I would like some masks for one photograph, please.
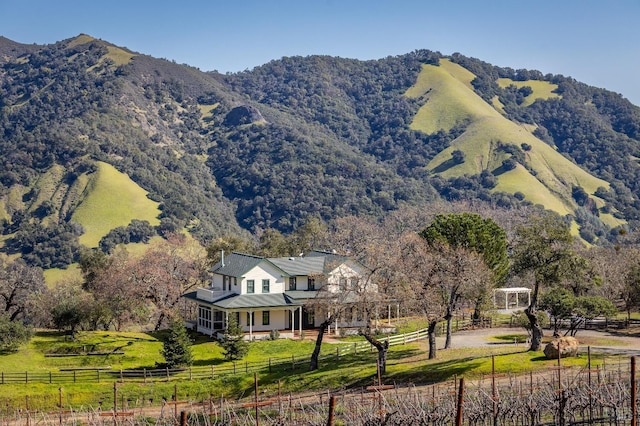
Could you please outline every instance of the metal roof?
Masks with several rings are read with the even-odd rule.
[[[306,276],[321,275],[324,270],[325,257],[292,257],[270,258],[268,260],[290,276]]]
[[[223,255],[224,263],[222,260],[214,265],[211,270],[217,274],[235,277],[240,277],[252,269],[266,259],[261,257],[234,252],[228,255]]]
[[[295,307],[303,305],[291,297],[283,293],[263,294],[248,294],[244,295],[230,294],[212,302],[197,298],[197,292],[191,292],[184,295],[184,297],[222,309],[230,310],[239,309],[254,309],[283,307]]]

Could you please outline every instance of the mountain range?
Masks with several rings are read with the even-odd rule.
[[[0,37],[0,252],[21,257],[30,264],[47,268],[64,268],[75,262],[82,247],[110,250],[117,243],[144,242],[153,236],[185,229],[204,243],[224,234],[255,234],[271,228],[287,234],[313,217],[328,221],[345,215],[383,215],[404,206],[418,206],[437,201],[477,200],[503,208],[526,204],[555,211],[573,224],[575,232],[588,242],[605,244],[622,229],[636,229],[640,215],[640,109],[615,93],[583,84],[569,77],[529,70],[498,67],[457,53],[447,56],[426,49],[368,62],[327,56],[285,57],[241,73],[220,74],[144,55],[84,34],[48,45],[26,45]]]

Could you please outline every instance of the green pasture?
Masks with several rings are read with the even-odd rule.
[[[0,355],[0,371],[9,372],[32,371],[48,371],[73,368],[151,369],[163,361],[159,354],[163,333],[99,332],[79,332],[75,341],[69,341],[61,332],[41,331],[17,353]],[[437,359],[429,361],[427,340],[393,347],[389,349],[387,373],[383,379],[386,383],[406,383],[425,384],[441,382],[463,376],[471,380],[488,375],[492,370],[492,356],[498,372],[517,374],[553,368],[558,361],[545,359],[541,352],[526,352],[526,346],[510,344],[516,339],[522,340],[526,337],[517,331],[512,335],[496,338],[496,345],[488,347],[439,350]],[[282,393],[363,387],[372,383],[377,373],[375,351],[365,351],[334,358],[335,344],[323,343],[324,358],[318,370],[310,372],[306,361],[298,363],[295,367],[277,368],[270,373],[266,370],[258,374],[260,389],[265,395],[275,395],[279,386]],[[232,398],[248,397],[253,393],[254,373],[244,373],[240,367],[237,374],[197,380],[175,379],[141,382],[126,382],[117,384],[119,396],[130,405],[152,404],[159,405],[162,398],[170,400],[177,389],[178,399],[205,400],[210,396]],[[65,407],[101,407],[108,409],[113,406],[113,381],[105,380],[98,382],[51,384],[1,384],[0,407],[21,407],[28,396],[31,408],[55,409],[62,388]],[[251,342],[249,353],[239,364],[282,358],[308,359],[314,347],[314,341],[282,340]],[[207,337],[194,335],[194,367],[209,366],[222,367],[226,365],[219,345]],[[585,357],[562,359],[563,366],[585,367],[587,361]],[[69,356],[45,357],[45,353],[58,355],[90,352],[106,354],[99,356]],[[592,355],[592,367],[604,363],[602,356]],[[416,322],[406,326],[412,328],[423,325]],[[607,362],[613,363],[615,358],[608,355]]]
[[[528,106],[534,103],[538,99],[560,98],[561,96],[554,91],[558,89],[558,85],[545,81],[537,80],[517,81],[507,78],[498,78],[497,82],[500,87],[505,88],[511,85],[514,85],[519,88],[526,86],[528,86],[532,89],[532,93],[525,98],[523,104],[524,106]]]
[[[112,166],[106,163],[98,162],[98,169],[88,186],[90,190],[85,198],[75,211],[72,217],[72,221],[79,223],[83,226],[85,233],[79,237],[80,243],[88,247],[97,247],[100,239],[113,229],[120,226],[127,226],[132,219],[147,220],[152,226],[159,225],[158,216],[160,212],[157,203],[147,198],[147,193],[125,174],[118,171]]]

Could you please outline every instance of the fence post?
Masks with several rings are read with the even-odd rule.
[[[637,393],[636,384],[636,375],[635,377],[636,369],[636,357],[632,355],[631,360],[631,405],[632,403],[631,410],[631,425],[637,425],[637,419],[636,402],[637,398],[636,391]]]
[[[145,367],[143,370],[143,375],[144,383],[146,383],[147,382],[146,369]]]
[[[25,372],[25,384],[29,383],[28,382],[28,372]]]
[[[270,374],[272,372],[272,368],[271,357],[269,357],[268,362],[268,370]]]
[[[168,382],[170,379],[169,372],[169,368],[167,367],[165,368],[166,372],[166,377]]]
[[[100,380],[100,370],[98,370],[100,369],[96,370],[97,374],[97,381],[99,384]]]
[[[329,415],[327,423],[327,426],[334,426],[334,414],[336,398],[335,396],[331,396],[330,398],[329,407]]]
[[[457,404],[456,421],[456,426],[462,426],[463,407],[464,393],[464,377],[460,379],[459,384]]]
[[[357,343],[354,342],[354,354],[357,354]]]
[[[211,368],[211,377],[213,380],[214,376],[214,365],[212,365]]]
[[[49,384],[53,383],[52,382],[52,373],[53,372],[49,371]]]

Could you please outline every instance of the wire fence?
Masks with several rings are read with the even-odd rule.
[[[23,407],[14,407],[0,415],[0,424],[47,425],[59,424],[76,425],[146,425],[151,423],[158,425],[351,425],[356,426],[391,425],[459,425],[480,426],[511,425],[515,426],[624,425],[637,425],[637,384],[635,378],[635,357],[620,362],[603,364],[595,368],[562,366],[522,375],[511,375],[507,372],[497,372],[472,381],[456,377],[441,383],[423,386],[386,384],[379,381],[368,387],[301,394],[284,394],[272,387],[265,390],[259,388],[256,373],[254,394],[244,399],[214,398],[206,389],[187,397],[180,391],[181,382],[174,383],[174,394],[166,400],[153,402],[142,398],[130,398],[115,381],[112,405],[74,410],[65,406],[68,396],[60,392],[58,409],[48,411],[35,407],[41,402],[27,398]]]

